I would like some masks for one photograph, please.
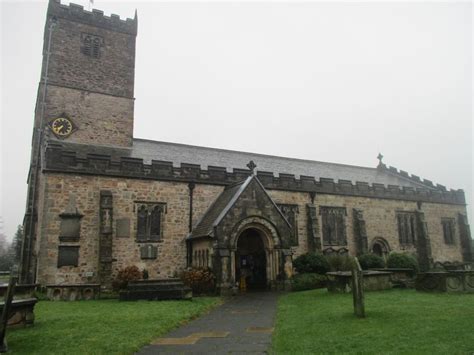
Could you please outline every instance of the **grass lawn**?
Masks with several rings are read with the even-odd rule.
[[[220,298],[195,298],[191,301],[152,301],[120,302],[116,300],[109,300],[62,302],[40,301],[35,308],[35,325],[29,328],[8,330],[6,336],[11,354],[98,354],[113,353],[130,354],[177,326],[203,313],[220,302]]]
[[[422,293],[411,290],[394,290],[379,292],[365,292],[366,319],[360,319],[353,316],[352,294],[331,294],[324,290],[313,290],[282,295],[279,300],[276,327],[273,337],[273,351],[278,354],[289,353],[297,354],[304,353],[405,353],[420,354],[437,353],[452,354],[457,353],[474,354],[474,294]]]

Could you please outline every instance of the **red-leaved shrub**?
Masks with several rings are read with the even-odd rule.
[[[215,276],[209,268],[194,268],[183,271],[181,278],[184,284],[192,289],[193,293],[197,295],[204,294],[213,294],[215,291]]]
[[[126,288],[129,281],[134,281],[138,280],[142,278],[142,271],[141,273],[137,266],[129,266],[122,269],[120,269],[117,276],[112,283],[112,286],[114,290],[118,291]]]

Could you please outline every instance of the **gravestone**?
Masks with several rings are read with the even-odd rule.
[[[5,297],[4,305],[0,321],[0,353],[4,353],[8,351],[8,349],[5,337],[8,320],[10,314],[10,310],[13,298],[15,286],[17,281],[17,277],[12,275],[10,278],[8,288]]]
[[[355,260],[352,270],[352,287],[353,299],[354,313],[357,317],[364,318],[365,316],[364,292],[363,289],[363,275],[361,267],[357,258],[354,258]]]

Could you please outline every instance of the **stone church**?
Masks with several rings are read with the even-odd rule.
[[[106,16],[99,10],[85,11],[82,6],[61,4],[59,0],[49,0],[45,27],[42,70],[36,106],[26,214],[24,219],[25,235],[22,251],[21,280],[26,283],[36,282],[45,285],[65,285],[99,284],[108,288],[119,269],[133,265],[148,272],[150,278],[171,278],[187,267],[209,267],[214,271],[220,291],[227,292],[244,274],[249,276],[249,287],[276,287],[292,276],[294,258],[309,251],[358,255],[369,252],[384,255],[392,251],[403,251],[417,255],[422,268],[427,269],[435,262],[472,261],[470,231],[467,219],[465,198],[463,190],[451,190],[384,164],[379,154],[379,165],[374,168],[304,160],[133,138],[135,49],[138,18],[122,20],[116,15]]]

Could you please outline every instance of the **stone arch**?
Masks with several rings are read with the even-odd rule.
[[[280,246],[280,237],[278,232],[275,226],[271,222],[264,218],[257,216],[252,216],[244,219],[237,223],[233,230],[231,234],[230,241],[230,249],[236,250],[238,238],[242,232],[248,229],[252,228],[260,231],[264,237],[263,240],[266,249],[272,249]]]
[[[372,241],[370,245],[370,252],[380,256],[383,257],[387,256],[391,250],[389,244],[384,238],[380,237],[375,237]]]
[[[280,272],[280,261],[282,257],[280,251],[281,242],[279,234],[275,226],[271,222],[264,218],[257,216],[252,216],[242,220],[234,227],[229,239],[229,243],[231,254],[231,279],[234,284],[236,284],[236,258],[236,252],[237,250],[239,237],[245,232],[249,230],[253,230],[257,231],[262,241],[266,259],[266,279],[267,287],[270,287],[274,285]]]

